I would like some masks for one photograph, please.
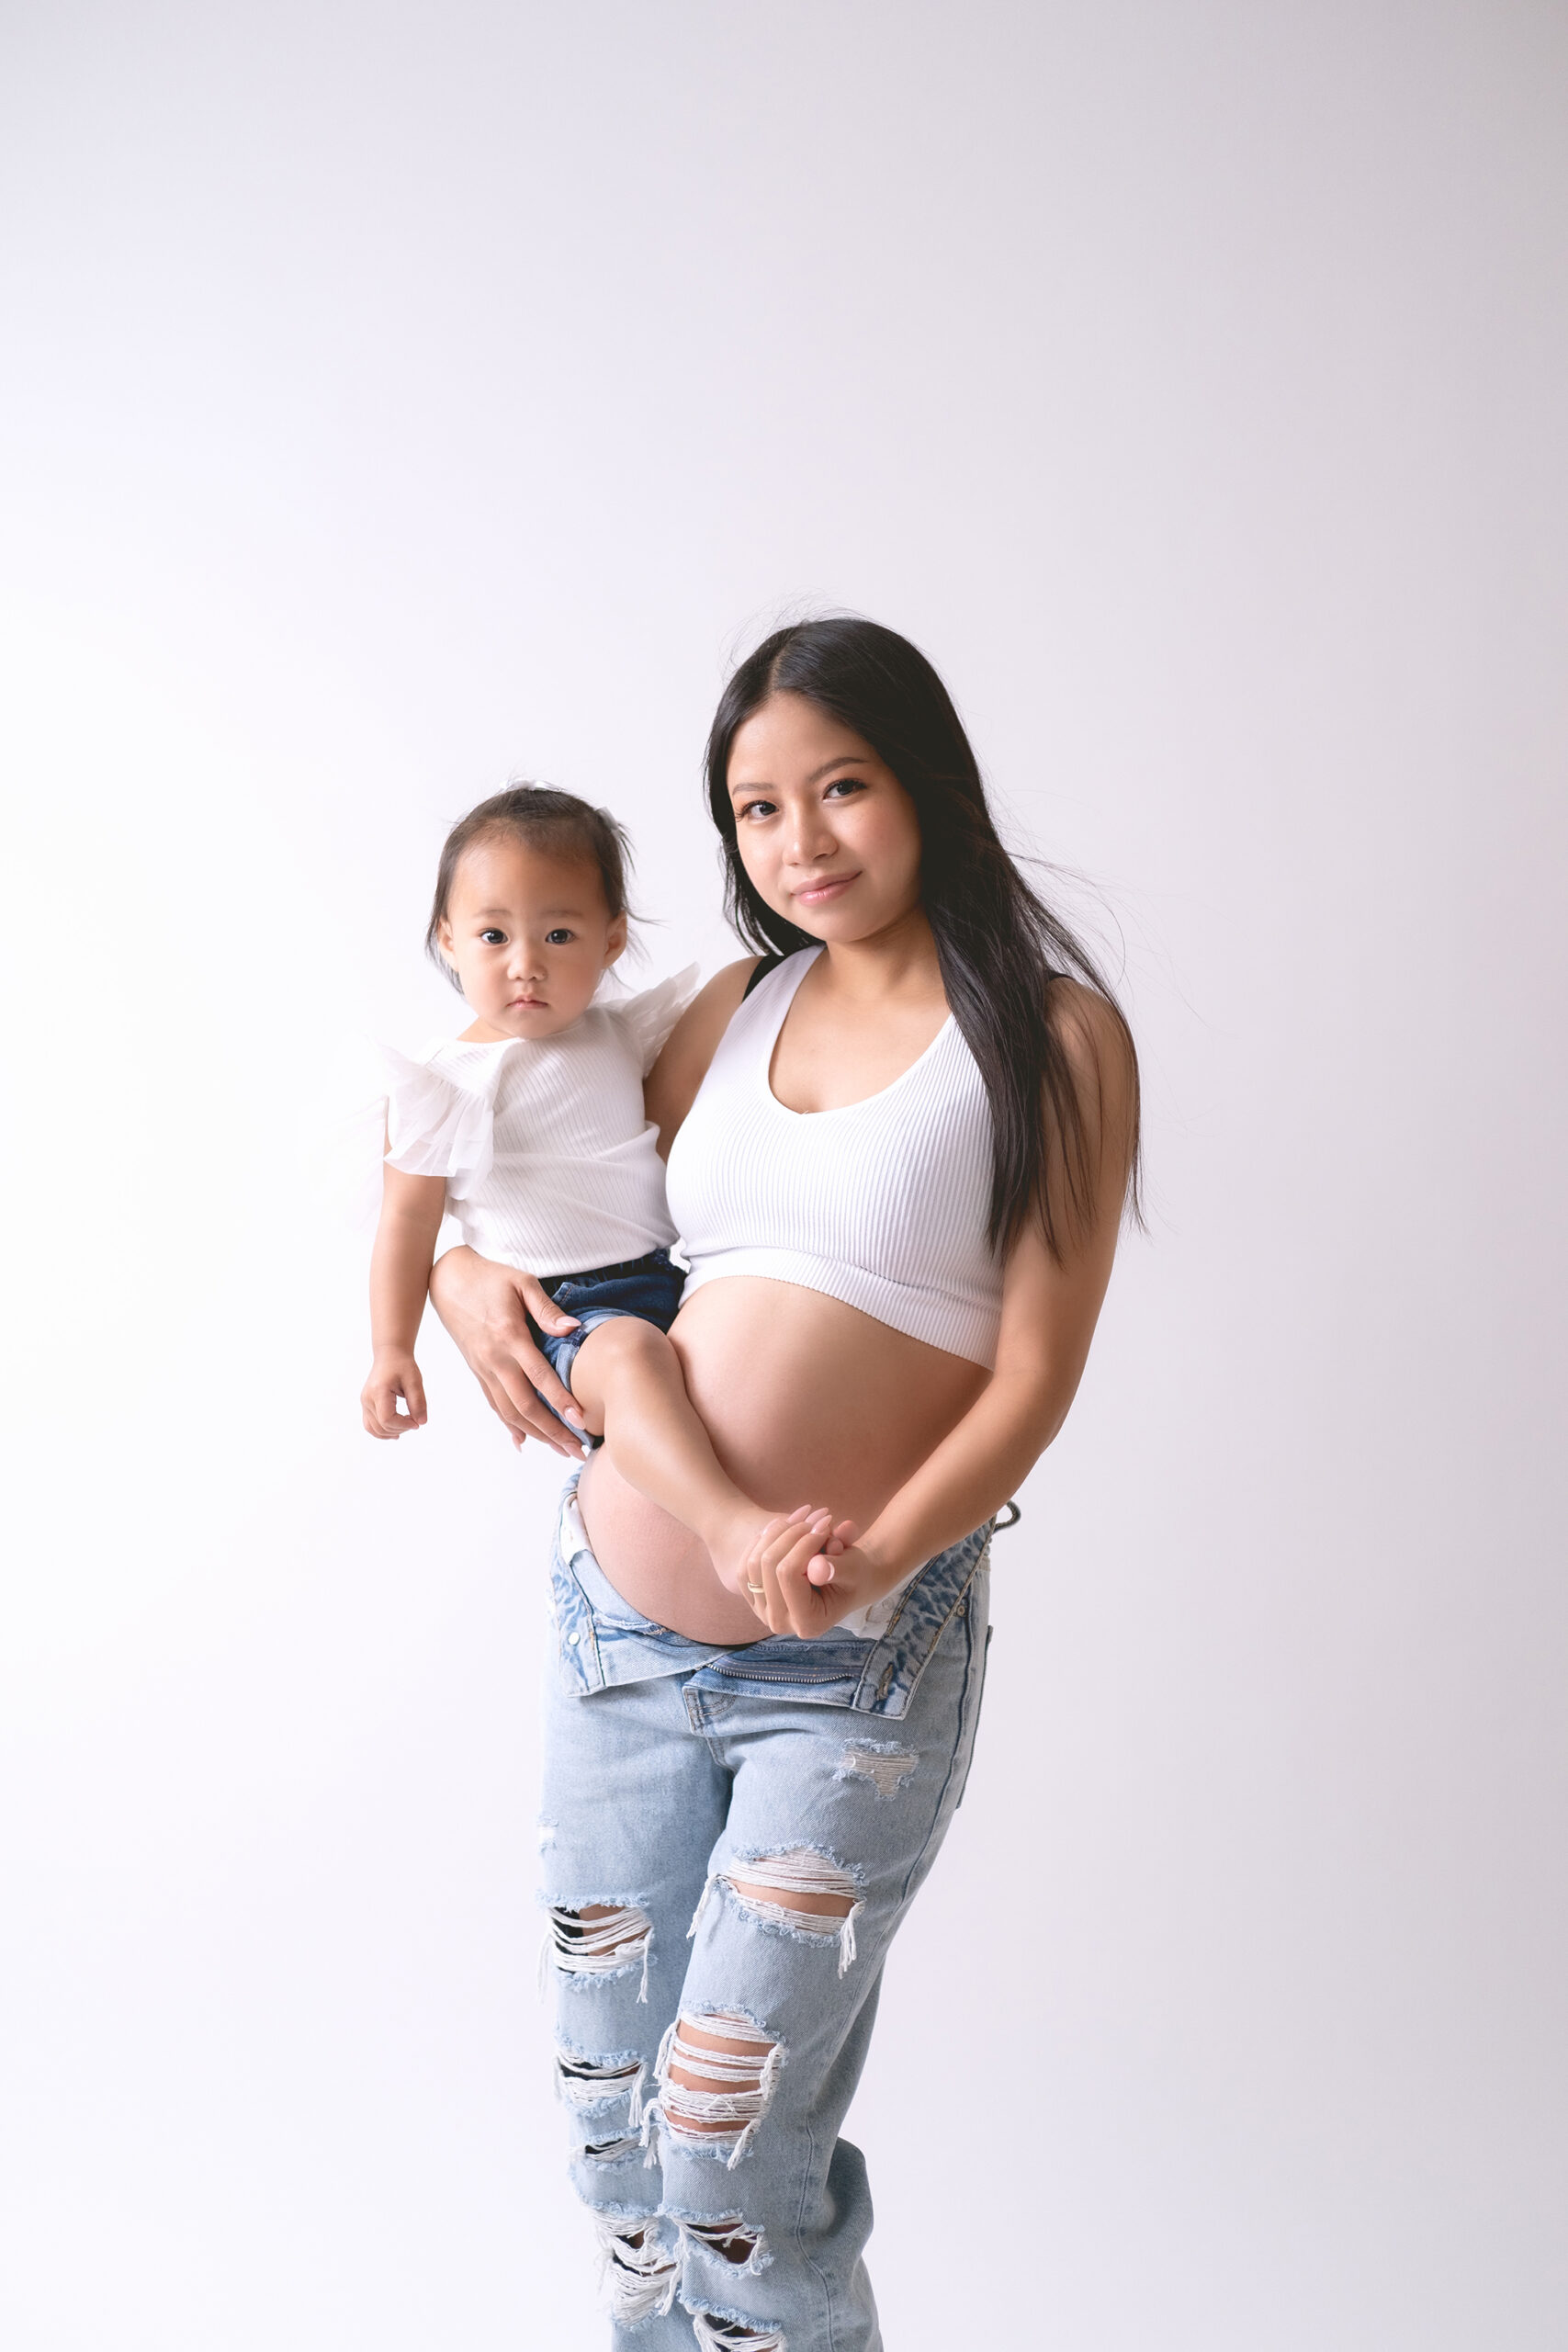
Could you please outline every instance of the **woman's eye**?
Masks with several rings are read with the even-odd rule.
[[[505,934],[498,928],[491,927],[481,932],[479,937],[481,944],[493,946],[505,944]]]
[[[866,788],[863,779],[852,776],[845,776],[832,781],[827,788],[827,796],[836,793],[848,794],[863,791]]]
[[[563,945],[570,943],[575,935],[569,928],[556,928],[546,935],[546,944],[551,945]]]
[[[775,813],[777,805],[763,799],[758,799],[743,805],[738,812],[739,819],[746,819],[766,817]]]

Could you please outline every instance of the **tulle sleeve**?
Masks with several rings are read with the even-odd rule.
[[[697,993],[701,968],[694,964],[671,978],[611,1008],[627,1035],[646,1077],[679,1018]]]
[[[443,1178],[452,1197],[464,1198],[487,1177],[492,1165],[494,1094],[502,1057],[489,1056],[488,1083],[480,1090],[461,1086],[433,1063],[413,1060],[385,1046],[379,1050],[386,1092],[387,1164],[405,1173]]]

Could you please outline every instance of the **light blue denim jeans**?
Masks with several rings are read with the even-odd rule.
[[[589,1550],[570,1487],[550,1577],[558,1638],[547,1684],[541,1853],[556,1992],[558,2087],[570,2120],[574,2183],[597,2220],[616,2348],[652,2352],[878,2352],[882,2340],[863,2251],[873,2220],[864,2161],[839,2131],[864,2062],[887,1947],[932,1861],[964,1792],[979,1713],[987,1634],[988,1524],[930,1562],[904,1590],[893,1623],[879,1639],[768,1637],[730,1650],[689,1641],[638,1616],[614,1590]],[[770,1899],[792,1890],[822,1907],[805,1911]]]

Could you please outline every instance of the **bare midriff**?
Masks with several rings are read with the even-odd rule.
[[[727,1475],[761,1507],[781,1512],[809,1503],[865,1528],[970,1407],[988,1377],[982,1366],[903,1334],[823,1294],[771,1279],[735,1276],[708,1283],[682,1307],[671,1330],[692,1398]],[[693,1639],[741,1644],[760,1637],[759,1621],[745,1601],[720,1584],[701,1541],[620,1477],[605,1449],[583,1471],[579,1500],[596,1560],[615,1588],[638,1612]]]

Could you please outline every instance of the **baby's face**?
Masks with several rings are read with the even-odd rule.
[[[626,917],[610,917],[596,864],[575,855],[557,856],[500,831],[473,842],[459,860],[438,944],[457,972],[465,997],[478,1018],[466,1035],[476,1042],[547,1038],[566,1027],[586,1010],[605,970],[624,952]]]

